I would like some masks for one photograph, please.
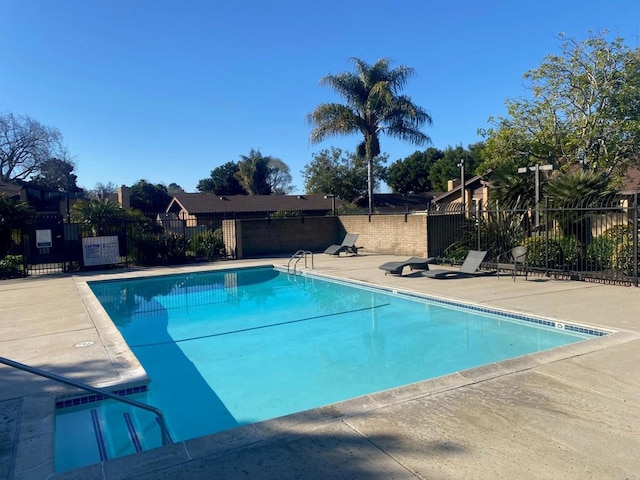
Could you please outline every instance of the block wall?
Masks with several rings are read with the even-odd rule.
[[[407,256],[428,256],[427,233],[427,217],[423,215],[377,215],[369,217],[365,215],[339,216],[341,228],[339,234],[341,242],[344,233],[355,233],[359,234],[356,245],[362,248],[361,252],[371,252]]]

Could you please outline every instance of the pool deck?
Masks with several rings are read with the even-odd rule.
[[[640,289],[532,276],[528,280],[506,276],[437,280],[409,272],[403,277],[387,275],[377,267],[385,262],[405,259],[386,255],[367,254],[337,258],[319,254],[314,257],[315,273],[542,317],[614,331],[608,336],[494,364],[304,412],[53,475],[54,399],[70,389],[0,364],[0,479],[168,479],[440,479],[640,479]],[[0,355],[95,386],[134,385],[145,381],[145,374],[85,284],[90,280],[220,269],[263,264],[286,265],[287,259],[222,262],[207,265],[21,279],[0,282]]]

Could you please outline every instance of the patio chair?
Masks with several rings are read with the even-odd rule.
[[[334,255],[338,255],[342,252],[356,254],[357,256],[359,247],[356,246],[355,243],[358,237],[358,234],[351,234],[347,233],[344,238],[343,242],[340,244],[334,244],[328,247],[324,252],[325,254]]]
[[[435,262],[435,257],[424,258],[416,257],[412,257],[404,261],[387,262],[379,266],[380,269],[385,270],[385,274],[402,275],[404,267],[410,267],[411,271],[418,270],[426,271],[429,270],[428,264]]]
[[[426,271],[423,275],[431,278],[442,279],[449,279],[467,277],[471,277],[491,275],[497,273],[494,271],[479,271],[478,269],[483,261],[487,253],[486,251],[480,251],[470,250],[459,270],[432,270]]]
[[[517,246],[506,252],[497,256],[497,264],[498,278],[500,277],[499,273],[501,269],[507,269],[511,270],[512,279],[515,283],[517,272],[521,265],[525,275],[525,280],[527,280],[528,274],[526,261],[527,249],[525,246]]]

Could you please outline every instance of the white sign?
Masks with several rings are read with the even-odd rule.
[[[43,248],[52,247],[52,234],[50,229],[45,230],[36,230],[36,244],[37,248]]]
[[[107,265],[116,264],[120,262],[119,245],[117,236],[105,236],[101,237],[88,237],[82,239],[84,266]]]

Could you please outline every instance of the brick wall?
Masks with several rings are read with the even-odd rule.
[[[245,258],[280,254],[291,255],[300,249],[316,252],[323,252],[330,244],[341,243],[346,233],[355,233],[359,235],[356,245],[362,248],[361,253],[377,253],[404,256],[440,256],[445,248],[454,241],[461,231],[459,226],[460,220],[459,216],[447,216],[409,215],[375,215],[370,218],[366,215],[345,215],[337,217],[320,217],[224,220],[223,226],[226,249],[236,248],[237,258]]]
[[[335,242],[339,226],[338,217],[298,217],[294,218],[250,219],[227,220],[223,225],[229,230],[235,228],[235,237],[237,258],[246,258],[280,254],[291,255],[300,249],[316,252],[324,251],[327,247]],[[229,235],[225,232],[224,237],[226,241]],[[228,226],[226,222],[231,222]]]
[[[370,217],[365,215],[339,216],[341,231],[340,242],[344,233],[355,233],[359,234],[356,245],[362,248],[361,252],[371,252],[407,256],[427,256],[428,247],[427,242],[427,217],[423,215],[375,215]]]

